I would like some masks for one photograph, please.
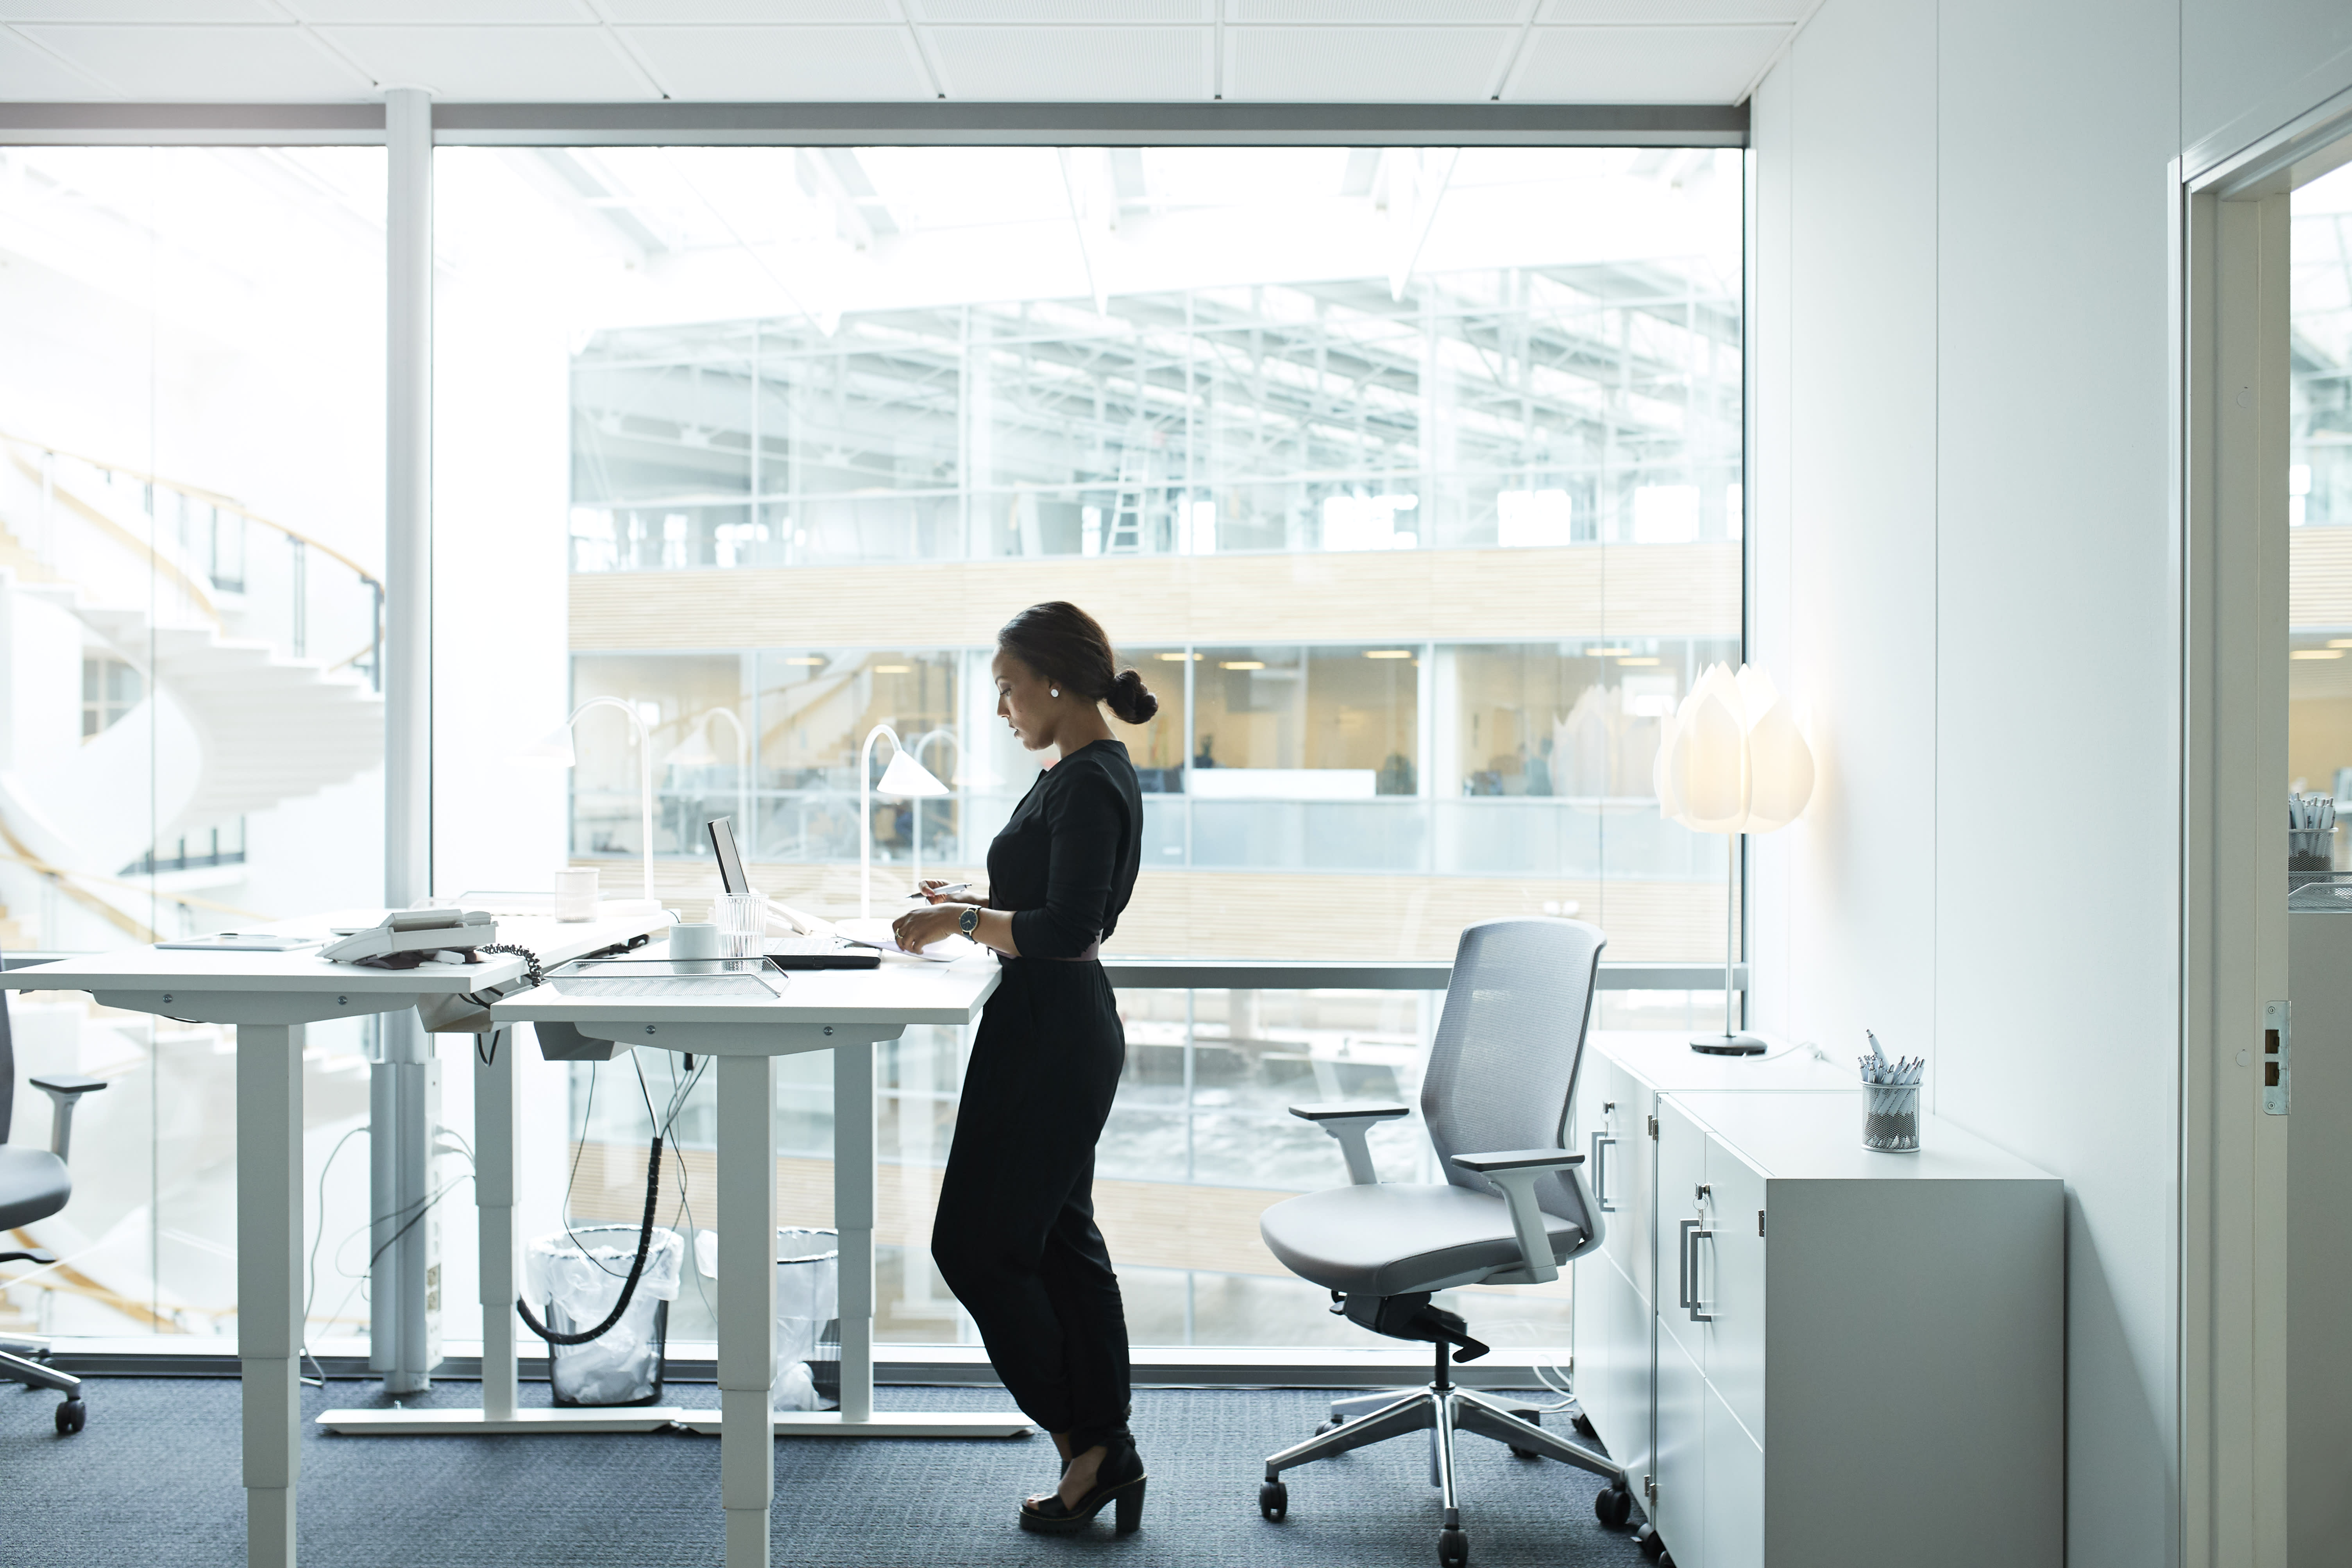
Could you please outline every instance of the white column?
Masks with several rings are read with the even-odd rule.
[[[240,1026],[237,1032],[236,1078],[238,1349],[243,1382],[243,1480],[248,1496],[248,1568],[290,1568],[295,1560],[295,1486],[299,1467],[302,1209],[301,1166],[303,1029],[298,1026]]]
[[[873,1324],[875,1302],[873,1233],[875,1216],[876,1142],[873,1044],[861,1042],[835,1047],[835,1221],[839,1238],[839,1318],[841,1336],[840,1407],[844,1421],[867,1421],[873,1411]]]
[[[387,191],[387,309],[383,692],[385,707],[384,784],[384,898],[395,909],[414,903],[431,892],[431,493],[432,153],[431,98],[423,89],[399,88],[386,92]],[[406,1218],[425,1197],[432,1129],[398,1115],[388,1126],[381,1111],[420,1102],[421,1065],[430,1058],[429,1040],[406,1013],[383,1018],[384,1061],[372,1067],[372,1213]],[[427,1385],[426,1281],[429,1221],[423,1221],[394,1244],[380,1235],[372,1241],[371,1363],[393,1393],[419,1391]]]
[[[514,1227],[515,1184],[514,1153],[517,1132],[513,1053],[518,1047],[514,1030],[508,1027],[477,1037],[474,1077],[475,1120],[475,1185],[478,1212],[479,1297],[482,1312],[481,1387],[485,1416],[491,1421],[509,1419],[515,1414],[518,1395],[514,1304],[517,1295],[517,1255]]]
[[[773,1484],[773,1422],[776,1212],[773,1058],[766,1057],[720,1056],[717,1064],[718,1374],[722,1418],[720,1463],[726,1568],[768,1568]]]

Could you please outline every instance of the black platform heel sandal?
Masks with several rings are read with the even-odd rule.
[[[1066,1534],[1083,1531],[1107,1504],[1113,1507],[1115,1531],[1123,1535],[1139,1529],[1148,1477],[1132,1439],[1123,1436],[1109,1442],[1094,1487],[1074,1505],[1065,1505],[1056,1492],[1039,1501],[1024,1503],[1018,1519],[1022,1529],[1040,1533]]]

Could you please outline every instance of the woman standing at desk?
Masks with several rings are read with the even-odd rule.
[[[1129,1346],[1118,1284],[1091,1207],[1094,1155],[1124,1064],[1124,1032],[1097,953],[1129,900],[1139,867],[1142,807],[1135,767],[1102,714],[1103,705],[1130,725],[1149,721],[1159,705],[1135,670],[1117,671],[1111,644],[1097,621],[1073,605],[1054,601],[1022,611],[1000,631],[992,669],[1002,715],[1026,749],[1055,753],[990,847],[987,904],[933,900],[894,923],[900,946],[914,951],[957,930],[1008,956],[1002,983],[987,1004],[975,1035],[936,1219],[931,1250],[947,1283],[972,1316],[996,1369],[1023,1412],[1052,1434],[1065,1464],[1059,1489],[1024,1502],[1023,1528],[1058,1534],[1082,1529],[1108,1503],[1122,1533],[1139,1525],[1146,1477],[1127,1424],[1129,1404]]]

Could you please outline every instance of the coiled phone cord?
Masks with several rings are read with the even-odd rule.
[[[599,1339],[615,1326],[628,1308],[648,1258],[658,1197],[659,1174],[663,1139],[657,1134],[652,1139],[648,1165],[646,1205],[635,1258],[614,1306],[602,1322],[582,1332],[563,1332],[551,1330],[535,1316],[525,1300],[518,1296],[516,1310],[531,1331],[551,1345],[568,1346],[583,1344]]]

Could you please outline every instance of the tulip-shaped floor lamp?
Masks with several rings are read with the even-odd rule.
[[[592,699],[575,710],[562,726],[513,753],[520,759],[548,763],[569,769],[577,764],[572,731],[583,716],[600,707],[616,708],[627,717],[640,756],[640,800],[643,898],[656,899],[653,879],[652,830],[652,803],[650,736],[644,719],[635,705],[615,697],[604,696]]]
[[[1797,817],[1808,803],[1815,777],[1811,753],[1785,701],[1761,669],[1743,665],[1735,676],[1726,665],[1710,666],[1666,723],[1654,773],[1663,816],[1696,831],[1726,834],[1727,859],[1727,891],[1726,1017],[1723,1034],[1700,1037],[1689,1042],[1696,1052],[1737,1056],[1761,1055],[1768,1049],[1764,1039],[1738,1030],[1735,1013],[1738,905],[1733,896],[1739,835],[1774,832]]]
[[[743,723],[732,710],[721,707],[706,710],[691,722],[682,742],[665,757],[666,764],[677,767],[706,767],[718,765],[723,760],[711,745],[708,734],[709,721],[716,717],[726,720],[734,732],[738,809],[736,824],[737,837],[748,855],[753,837],[749,813],[748,736]]]
[[[860,749],[858,769],[860,783],[861,826],[860,839],[861,858],[860,917],[870,915],[870,870],[873,843],[872,795],[892,800],[943,797],[950,793],[947,786],[921,766],[888,724],[877,724],[868,733]],[[876,740],[887,736],[895,751],[878,784],[870,782],[870,758]],[[915,873],[919,881],[919,834],[915,844]]]

